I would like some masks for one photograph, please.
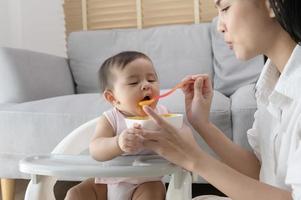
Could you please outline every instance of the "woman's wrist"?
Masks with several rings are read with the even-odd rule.
[[[196,149],[194,152],[192,152],[189,154],[190,155],[188,159],[186,159],[187,163],[186,164],[186,169],[192,172],[198,173],[199,174],[200,167],[202,166],[202,159],[203,161],[202,157],[204,156],[204,153],[201,148]]]
[[[210,121],[206,121],[206,122],[196,124],[194,127],[196,131],[202,135],[204,133],[208,132],[208,130],[212,127],[212,123]]]

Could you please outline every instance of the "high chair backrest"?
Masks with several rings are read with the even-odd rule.
[[[95,118],[85,123],[74,130],[59,143],[52,152],[52,154],[75,154],[73,155],[79,154],[84,151],[88,149],[90,140],[91,137],[94,132],[97,122],[99,118]]]

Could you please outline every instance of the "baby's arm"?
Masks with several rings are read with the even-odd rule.
[[[104,161],[112,159],[117,156],[121,155],[123,152],[120,148],[118,144],[118,137],[114,132],[113,128],[110,124],[106,117],[102,116],[101,116],[97,124],[95,132],[90,142],[89,148],[91,156],[96,160],[103,161]]]

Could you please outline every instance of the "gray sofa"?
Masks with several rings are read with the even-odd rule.
[[[197,25],[178,25],[152,28],[140,30],[134,29],[92,31],[72,33],[68,39],[68,59],[20,49],[0,48],[0,172],[0,177],[13,179],[20,178],[29,178],[18,171],[18,161],[26,156],[34,154],[47,154],[69,133],[74,129],[85,122],[100,115],[104,111],[110,107],[99,94],[97,85],[97,71],[100,65],[107,57],[124,50],[135,50],[144,52],[152,59],[159,75],[162,90],[170,88],[180,81],[186,74],[208,73],[212,79],[215,90],[210,116],[213,122],[230,138],[247,148],[246,132],[253,122],[253,114],[256,108],[256,104],[254,96],[254,84],[263,65],[263,57],[258,57],[247,62],[243,62],[236,60],[232,52],[225,44],[220,34],[215,31],[215,22]],[[179,91],[167,98],[161,100],[160,104],[166,105],[172,112],[184,113],[184,102],[182,92]],[[200,137],[196,136],[198,141],[205,149],[209,150]]]

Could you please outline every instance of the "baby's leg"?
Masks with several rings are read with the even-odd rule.
[[[86,199],[93,200],[106,200],[107,198],[107,186],[104,184],[95,184],[94,179],[95,178],[91,178],[91,179],[86,180],[68,190],[65,200],[88,200]]]
[[[164,184],[160,181],[154,181],[152,182],[146,182],[138,186],[134,192],[133,195],[132,199],[135,200],[155,200],[153,199],[159,200],[163,200],[165,199],[166,191]]]

